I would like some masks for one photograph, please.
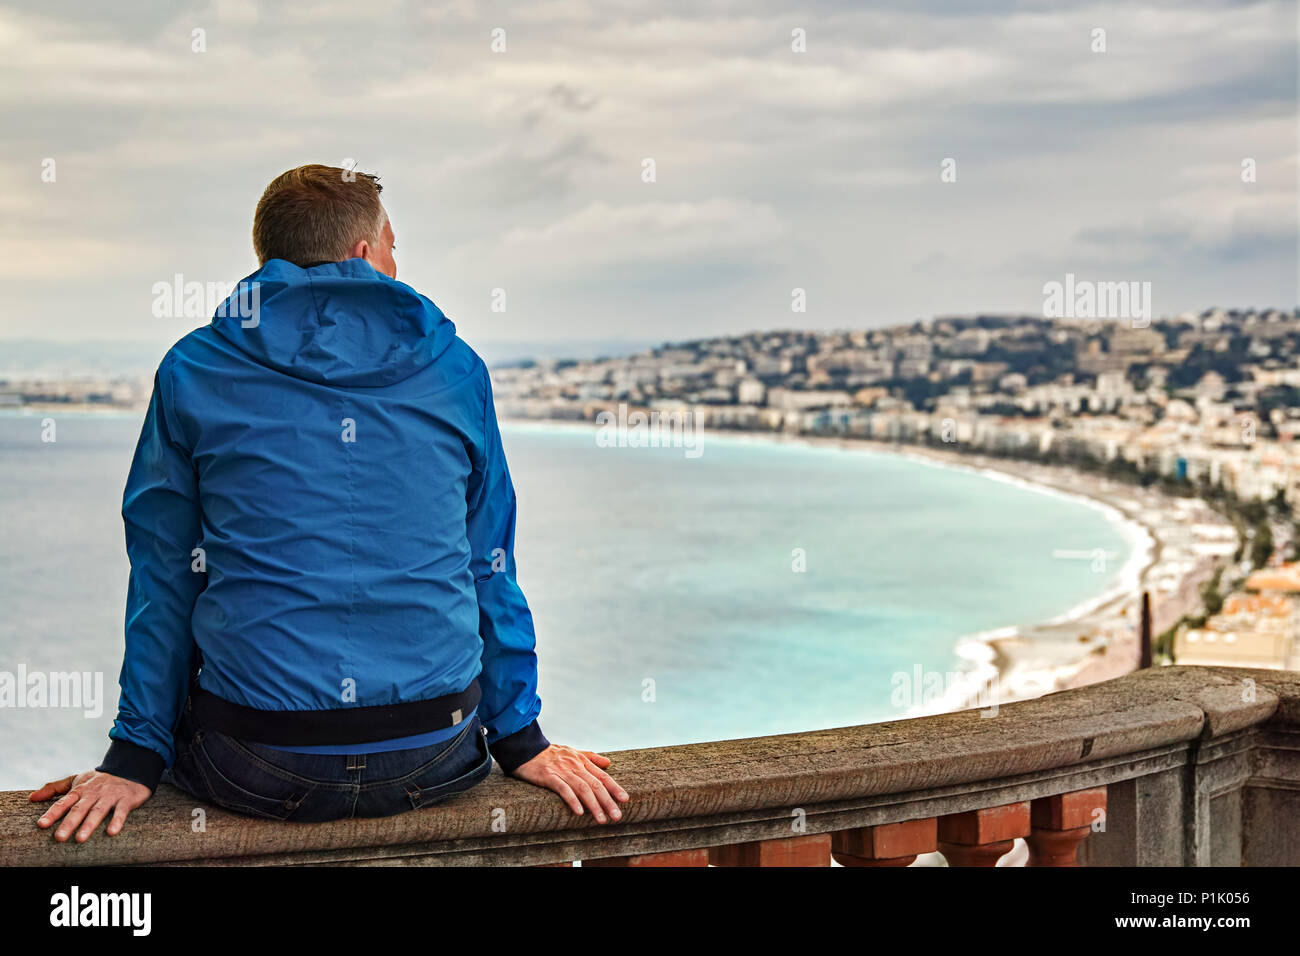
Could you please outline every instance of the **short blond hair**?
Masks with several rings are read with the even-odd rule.
[[[265,189],[256,207],[252,235],[255,253],[263,266],[269,259],[282,259],[301,266],[346,259],[357,241],[377,243],[387,220],[379,195],[382,189],[377,176],[339,167],[310,164],[289,170],[276,177]]]

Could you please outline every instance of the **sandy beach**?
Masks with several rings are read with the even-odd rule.
[[[1021,628],[1011,626],[960,638],[957,650],[971,672],[963,692],[967,699],[944,701],[949,708],[1003,703],[1115,678],[1139,667],[1141,593],[1150,592],[1154,637],[1200,606],[1200,587],[1236,548],[1237,540],[1233,525],[1198,499],[1171,497],[1154,490],[1066,468],[931,448],[835,437],[796,437],[787,439],[855,451],[895,454],[939,467],[959,469],[1022,486],[1028,490],[1074,498],[1102,511],[1130,541],[1130,555],[1117,574],[1106,555],[1070,554],[1053,556],[1091,560],[1099,574],[1113,581],[1103,593],[1047,621]]]

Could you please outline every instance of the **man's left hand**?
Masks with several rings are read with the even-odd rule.
[[[615,801],[627,802],[630,796],[603,770],[611,764],[610,759],[600,754],[552,743],[547,749],[514,770],[513,775],[537,786],[554,791],[560,795],[575,815],[582,815],[584,805],[602,825],[610,818],[616,821],[622,818],[622,814]]]

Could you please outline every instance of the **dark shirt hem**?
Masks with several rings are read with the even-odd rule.
[[[519,767],[549,747],[550,743],[540,729],[539,723],[535,719],[532,723],[515,733],[502,738],[489,746],[490,753],[505,773],[510,774]]]
[[[480,703],[481,691],[476,679],[464,691],[431,699],[375,706],[296,711],[276,711],[255,709],[230,702],[196,686],[190,691],[195,722],[200,728],[221,732],[234,738],[272,746],[301,746],[366,744],[447,729],[461,722]]]
[[[166,766],[166,760],[155,751],[127,740],[114,738],[103,761],[95,770],[140,783],[154,791]]]

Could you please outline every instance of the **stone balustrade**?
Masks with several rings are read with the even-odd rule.
[[[921,854],[940,851],[951,866],[991,866],[1024,837],[1032,866],[1115,865],[1129,866],[1300,865],[1300,672],[1171,666],[1141,671],[1118,679],[999,707],[995,717],[978,710],[787,735],[611,753],[613,773],[632,796],[622,822],[604,825],[571,814],[556,796],[495,772],[481,786],[444,804],[388,818],[300,824],[256,820],[205,806],[169,786],[135,812],[119,837],[62,844],[34,826],[41,807],[28,803],[26,791],[0,793],[0,864],[455,865],[728,866],[907,866]]]

